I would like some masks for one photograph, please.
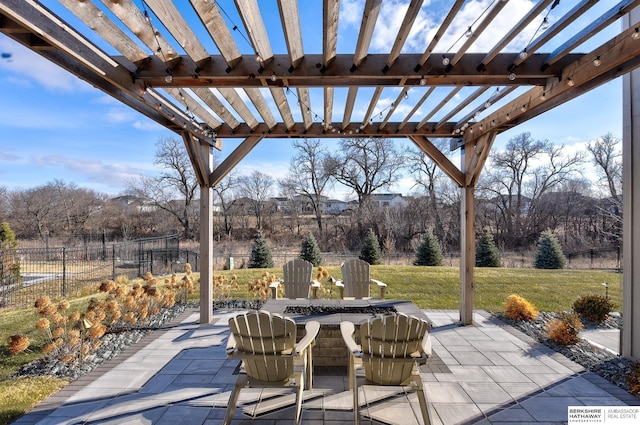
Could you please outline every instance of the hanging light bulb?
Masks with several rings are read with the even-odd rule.
[[[472,28],[470,25],[465,33],[465,35],[467,38],[470,37],[473,33]]]
[[[510,81],[514,81],[515,80],[517,76],[515,72],[510,72],[512,73],[509,73],[508,77]]]
[[[445,55],[443,55],[442,63],[444,66],[448,66],[450,63],[450,59]]]
[[[547,17],[545,17],[541,25],[541,29],[544,30],[548,29],[550,25],[548,20]]]
[[[271,81],[275,82],[277,80],[277,76],[276,76],[275,72],[274,72],[271,77]]]
[[[528,56],[528,53],[526,47],[519,55],[519,56],[521,60],[525,60]]]
[[[593,64],[595,67],[599,67],[600,66],[602,62],[600,58],[600,56],[597,56],[595,60],[594,58]]]
[[[173,78],[172,73],[171,75],[170,73],[166,75],[165,79],[166,83],[171,83],[173,82]]]
[[[546,99],[546,92],[543,92],[540,98],[543,101],[547,100]]]
[[[636,40],[640,39],[640,30],[637,26],[634,30],[634,31],[631,36],[634,40]]]
[[[408,92],[405,92],[404,94],[404,98],[405,100],[409,98]]]
[[[490,101],[486,101],[488,102],[485,102],[484,106],[485,108],[489,108],[491,106],[491,102]]]
[[[575,85],[575,81],[573,80],[569,77],[567,80],[567,85],[571,87],[573,87]]]
[[[424,76],[422,76],[419,82],[420,85],[422,86],[426,85],[426,78],[425,80]]]

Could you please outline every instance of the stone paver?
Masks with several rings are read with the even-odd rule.
[[[476,423],[480,424],[535,423],[567,423],[567,407],[589,405],[640,405],[640,400],[508,326],[494,320],[485,312],[476,312],[473,326],[457,326],[458,311],[425,310],[433,325],[432,334],[434,354],[432,361],[420,368],[427,394],[432,424]],[[171,424],[178,423],[201,424],[219,424],[224,416],[230,392],[238,372],[238,362],[226,359],[225,346],[228,334],[227,321],[235,312],[215,312],[215,324],[197,325],[198,311],[191,311],[175,326],[155,331],[114,360],[100,367],[34,408],[32,412],[19,419],[15,424],[112,424],[135,423]],[[303,409],[303,423],[327,425],[353,423],[352,400],[346,377],[317,371],[313,390],[306,393]],[[363,391],[361,410],[364,424],[423,424],[415,394],[367,386]],[[293,421],[294,410],[291,406],[292,395],[285,390],[265,390],[243,389],[233,424],[273,425]]]

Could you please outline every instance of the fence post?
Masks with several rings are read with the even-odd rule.
[[[116,276],[116,263],[115,248],[115,244],[113,244],[112,247],[112,280],[114,280],[115,282]]]
[[[152,248],[150,251],[150,271],[152,275],[154,272],[153,266],[154,262],[154,251]]]
[[[66,247],[62,247],[62,296],[65,297],[66,295]]]

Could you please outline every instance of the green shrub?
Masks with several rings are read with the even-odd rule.
[[[576,344],[580,339],[578,335],[583,326],[583,325],[580,319],[576,314],[570,313],[562,312],[559,318],[550,320],[546,323],[545,328],[551,340],[562,345],[569,345]]]
[[[495,245],[494,240],[492,235],[484,231],[477,244],[475,262],[477,267],[500,267],[501,265],[498,249]]]
[[[528,321],[536,319],[538,315],[538,310],[534,305],[519,295],[511,294],[503,305],[505,310],[504,315],[513,320],[526,320]]]
[[[300,258],[310,262],[316,267],[322,264],[322,258],[320,249],[314,236],[312,232],[308,232],[305,236],[301,244]]]
[[[542,269],[563,269],[566,263],[566,259],[556,236],[551,231],[547,230],[547,231],[542,232],[539,239],[536,253],[534,263],[535,268]]]
[[[266,239],[262,233],[257,233],[255,237],[253,246],[249,261],[248,268],[270,268],[274,267],[274,262],[272,258],[271,250],[267,243]]]
[[[442,266],[442,257],[439,244],[431,229],[426,229],[426,230],[422,238],[422,242],[418,247],[416,253],[416,259],[413,263],[414,265],[423,266]]]
[[[575,300],[572,307],[576,314],[581,318],[588,321],[599,323],[605,320],[614,307],[613,303],[607,298],[603,296],[594,294],[583,296]]]
[[[365,239],[364,244],[359,257],[362,260],[367,262],[372,265],[381,264],[381,259],[382,255],[378,239],[373,230],[370,229]]]

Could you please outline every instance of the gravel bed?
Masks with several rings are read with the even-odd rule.
[[[495,314],[499,319],[519,330],[543,344],[560,353],[589,370],[603,377],[623,389],[629,391],[626,379],[632,372],[633,361],[591,344],[584,339],[576,344],[566,346],[558,344],[549,339],[545,329],[545,323],[549,320],[559,317],[559,313],[541,312],[536,320],[530,321],[515,321],[507,318],[500,314]],[[584,329],[621,329],[621,318],[619,314],[613,313],[604,322],[597,324],[584,321]]]
[[[102,363],[115,357],[126,348],[135,344],[146,334],[165,325],[184,312],[186,308],[191,307],[196,308],[200,306],[196,303],[189,303],[185,304],[177,304],[173,307],[165,310],[151,318],[143,327],[131,329],[110,329],[100,338],[101,346],[94,352],[86,356],[81,363],[76,362],[66,363],[56,359],[42,358],[34,361],[23,366],[13,374],[14,377],[23,376],[51,376],[64,379],[75,380],[89,372]],[[225,300],[214,302],[214,310],[223,309],[260,309],[264,303],[259,300]]]

